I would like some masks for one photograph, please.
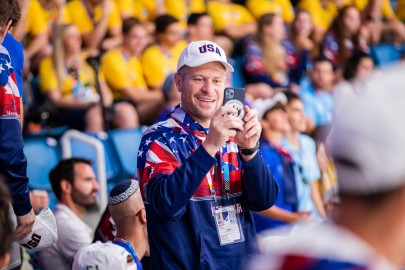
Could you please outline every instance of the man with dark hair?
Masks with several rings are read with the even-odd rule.
[[[11,243],[13,236],[13,225],[9,215],[9,209],[11,200],[10,195],[6,187],[3,182],[4,181],[3,176],[0,176],[0,240],[1,238],[0,245],[0,269],[3,269],[3,267],[7,266],[10,259],[10,254],[9,254]]]
[[[172,16],[168,15],[161,15],[155,19],[157,44],[153,45],[146,49],[141,58],[142,67],[144,72],[146,82],[149,88],[152,89],[161,90],[163,84],[166,77],[171,73],[175,72],[177,62],[182,50],[187,46],[186,41],[182,40],[183,32],[178,20]]]
[[[97,193],[99,186],[89,160],[81,158],[71,158],[60,161],[58,165],[50,172],[49,176],[53,191],[59,202],[56,206],[54,212],[57,225],[58,237],[57,243],[53,246],[40,252],[39,261],[42,269],[69,269],[70,262],[77,251],[82,247],[92,242],[92,229],[86,224],[82,220],[86,213],[88,208],[97,204]]]
[[[187,27],[188,41],[190,42],[198,40],[213,40],[214,36],[214,28],[212,18],[206,13],[192,13],[189,17],[187,21]]]

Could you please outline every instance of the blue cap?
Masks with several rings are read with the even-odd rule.
[[[119,183],[111,190],[109,198],[109,205],[115,205],[121,203],[126,200],[139,189],[139,182],[135,180],[125,180]]]

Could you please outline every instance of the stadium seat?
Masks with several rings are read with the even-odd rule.
[[[143,132],[142,128],[135,129],[121,129],[111,130],[109,133],[111,141],[115,149],[120,163],[122,168],[122,172],[121,179],[123,180],[128,179],[134,176],[136,172],[137,164],[137,155]]]
[[[242,60],[243,60],[241,56],[236,56],[232,62],[232,66],[234,67],[234,71],[232,74],[232,85],[233,87],[244,88],[246,84],[245,81],[242,68]]]
[[[383,65],[395,62],[400,60],[401,56],[401,51],[399,47],[394,45],[395,44],[381,44],[371,47],[370,53],[376,65],[380,66]]]

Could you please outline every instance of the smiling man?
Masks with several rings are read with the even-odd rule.
[[[81,158],[71,158],[60,161],[58,165],[50,172],[49,176],[53,191],[58,201],[54,211],[57,226],[58,236],[58,240],[55,245],[40,252],[39,259],[41,268],[45,270],[50,269],[70,269],[70,264],[76,252],[82,247],[91,244],[92,240],[92,229],[82,220],[87,212],[87,208],[94,206],[97,202],[97,193],[99,186],[89,160]]]
[[[261,130],[256,110],[250,110],[246,105],[244,121],[232,115],[237,112],[234,108],[222,106],[226,73],[234,70],[228,63],[224,51],[215,43],[208,41],[197,41],[189,44],[183,51],[179,59],[174,79],[178,90],[181,94],[181,103],[172,111],[167,120],[151,126],[144,134],[138,154],[138,173],[140,178],[141,190],[147,213],[152,269],[238,269],[241,261],[254,251],[255,229],[251,212],[263,210],[272,206],[277,198],[278,188],[268,167],[257,150]]]

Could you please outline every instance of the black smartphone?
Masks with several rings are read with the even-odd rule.
[[[245,89],[243,88],[236,88],[228,87],[230,88],[225,88],[224,93],[223,107],[224,106],[229,106],[234,108],[237,110],[237,114],[234,116],[236,116],[243,120],[244,115],[245,113],[244,109],[245,101]]]

